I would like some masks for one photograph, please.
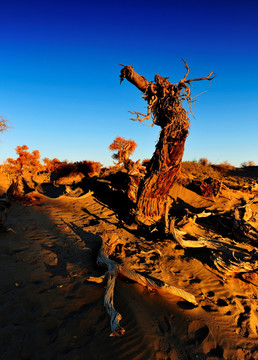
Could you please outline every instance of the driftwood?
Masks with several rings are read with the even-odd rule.
[[[114,307],[114,294],[115,282],[118,276],[121,275],[136,282],[141,285],[148,288],[148,290],[155,291],[164,290],[170,294],[180,297],[187,301],[197,305],[197,302],[194,295],[182,289],[173,286],[158,279],[145,277],[137,272],[129,269],[110,258],[110,256],[115,253],[118,242],[111,239],[104,241],[102,238],[102,245],[98,254],[97,261],[97,265],[108,268],[106,274],[100,277],[87,277],[88,281],[100,283],[104,281],[107,277],[107,284],[104,299],[104,305],[110,317],[111,335],[109,336],[122,336],[126,331],[121,327],[120,322],[122,318],[121,314],[116,311]]]
[[[211,239],[202,237],[197,240],[187,240],[183,238],[183,235],[187,237],[187,233],[178,229],[175,227],[171,226],[171,231],[175,240],[184,248],[206,248],[211,250],[211,258],[214,264],[219,271],[224,275],[231,276],[235,276],[235,274],[251,272],[254,272],[258,270],[258,253],[256,248],[246,244],[240,244],[225,238],[215,239]]]
[[[241,273],[254,272],[258,270],[258,254],[257,250],[258,238],[258,232],[249,222],[255,218],[256,214],[253,213],[251,206],[255,201],[257,194],[252,199],[245,203],[229,211],[223,212],[212,211],[199,213],[200,214],[193,213],[186,209],[187,213],[181,220],[169,219],[169,230],[172,234],[175,240],[184,248],[206,248],[211,251],[210,256],[216,268],[225,275],[230,276]],[[225,226],[220,220],[219,222],[227,228],[230,237],[233,237],[234,240],[222,237],[218,239],[204,237],[200,237],[196,240],[189,239],[187,232],[181,230],[182,227],[189,223],[194,223],[199,218],[218,216],[219,214],[222,219],[224,216],[231,220],[231,226]]]
[[[257,246],[258,242],[258,232],[250,223],[251,220],[254,219],[257,214],[253,214],[251,207],[251,204],[255,202],[255,199],[257,199],[257,195],[255,195],[250,201],[243,205],[235,208],[233,216],[233,227],[232,232],[235,238],[239,241],[246,241],[252,243],[252,244]]]

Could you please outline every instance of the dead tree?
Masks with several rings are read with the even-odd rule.
[[[148,110],[147,115],[137,112],[130,112],[137,117],[131,120],[141,121],[152,119],[151,126],[156,125],[161,127],[160,136],[154,153],[148,165],[145,177],[140,185],[138,193],[136,213],[136,221],[140,224],[149,226],[164,219],[169,192],[178,179],[183,155],[185,142],[188,135],[188,129],[190,125],[189,119],[186,111],[182,106],[183,101],[187,100],[190,106],[194,100],[191,96],[190,86],[193,81],[212,80],[215,76],[213,72],[204,77],[186,80],[190,69],[184,60],[186,71],[185,77],[175,84],[170,83],[167,78],[155,75],[154,82],[145,80],[146,78],[136,73],[132,66],[127,66],[123,65],[120,76],[121,82],[126,79],[138,88],[143,93],[143,97],[148,103]]]

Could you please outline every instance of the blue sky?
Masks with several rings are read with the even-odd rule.
[[[193,84],[192,95],[208,90],[199,97],[193,110],[195,118],[190,117],[191,123],[190,133],[186,143],[184,160],[192,160],[204,157],[217,164],[226,160],[238,167],[243,161],[251,160],[258,164],[257,134],[258,130],[258,0],[234,1],[188,1],[92,1],[66,0],[24,1],[0,0],[0,21],[1,25],[0,40],[0,114],[10,121],[12,128],[0,135],[0,164],[8,157],[15,157],[15,146],[25,144],[32,150],[38,149],[43,157],[72,161],[89,160],[99,161],[106,165],[112,164],[111,152],[107,149],[117,135],[135,140],[138,146],[132,159],[151,158],[159,132],[159,127],[149,128],[146,124],[130,121],[130,111],[146,112],[146,104],[138,90],[128,82],[119,85],[120,63],[132,66],[149,80],[153,80],[156,73],[168,77],[174,84],[184,76],[185,69],[181,57],[186,60],[190,68],[189,78],[204,76],[213,70],[218,75],[210,84],[206,81]]]

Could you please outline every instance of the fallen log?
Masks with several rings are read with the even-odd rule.
[[[108,268],[105,275],[100,277],[88,277],[87,280],[93,282],[102,283],[107,277],[107,284],[104,299],[104,305],[110,317],[111,332],[110,336],[119,336],[124,335],[125,331],[120,324],[122,317],[120,313],[115,310],[114,303],[114,294],[115,282],[118,276],[121,275],[129,279],[134,281],[152,291],[164,290],[170,294],[180,297],[189,302],[193,303],[194,305],[198,305],[194,295],[182,289],[176,287],[164,282],[161,280],[153,278],[149,278],[135,271],[131,270],[109,258],[115,252],[118,242],[111,239],[104,241],[102,238],[102,245],[98,253],[97,260],[97,265]]]

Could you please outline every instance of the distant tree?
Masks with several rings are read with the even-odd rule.
[[[45,164],[45,170],[48,172],[52,172],[54,171],[60,166],[61,162],[59,159],[55,158],[51,160],[47,157],[43,159],[43,163]]]
[[[42,164],[40,162],[40,152],[37,150],[35,150],[30,153],[28,150],[28,146],[24,145],[22,146],[17,146],[15,150],[18,156],[17,159],[7,158],[5,165],[6,170],[13,175],[17,177],[20,177],[26,174],[30,174],[32,175],[36,173],[34,172],[42,171],[44,168]]]
[[[117,160],[118,164],[121,164],[126,162],[135,150],[137,146],[137,144],[132,140],[131,139],[127,140],[121,137],[116,137],[116,138],[113,142],[108,148],[112,151],[118,151],[112,155],[113,159]]]
[[[1,115],[0,117],[0,132],[2,132],[6,130],[7,130],[8,126],[7,124],[7,120],[5,120]]]

